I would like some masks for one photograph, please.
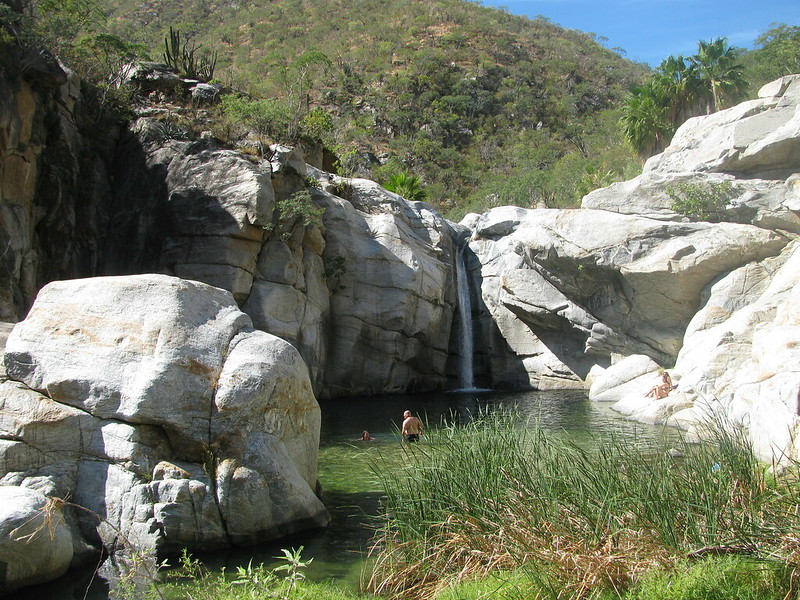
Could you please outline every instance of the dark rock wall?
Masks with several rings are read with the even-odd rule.
[[[99,272],[106,235],[111,184],[109,166],[119,130],[118,124],[103,117],[82,94],[80,81],[50,58],[10,47],[0,65],[0,243],[2,255],[2,271],[0,275],[0,318],[12,322],[24,317],[38,290],[47,282],[57,279],[91,276]]]

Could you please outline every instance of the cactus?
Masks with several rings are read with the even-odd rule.
[[[169,36],[164,39],[165,50],[163,54],[164,61],[177,72],[189,78],[207,81],[212,80],[217,61],[217,52],[204,51],[201,55],[199,52],[200,48],[189,35],[182,39],[180,31],[169,27]]]

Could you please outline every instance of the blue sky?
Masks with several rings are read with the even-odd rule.
[[[610,48],[623,48],[626,58],[656,66],[669,55],[690,55],[696,52],[698,40],[709,40],[719,37],[727,37],[731,45],[751,49],[755,38],[775,22],[800,26],[800,0],[504,0],[482,0],[484,6],[504,7],[512,14],[534,17],[541,14],[562,27],[594,33],[609,39],[603,43]]]

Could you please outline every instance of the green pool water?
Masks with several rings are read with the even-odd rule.
[[[466,422],[482,410],[493,407],[513,408],[523,423],[538,423],[547,430],[568,436],[578,443],[591,445],[604,436],[613,435],[644,444],[654,444],[678,435],[673,430],[641,425],[624,420],[607,405],[589,402],[584,392],[559,391],[555,392],[488,392],[423,394],[337,399],[321,403],[322,419],[318,475],[323,491],[323,499],[333,518],[329,527],[296,535],[277,542],[256,547],[209,554],[195,554],[209,569],[232,571],[249,563],[275,565],[281,549],[304,547],[303,556],[314,560],[304,574],[312,581],[334,580],[337,584],[350,589],[360,589],[368,564],[368,552],[381,501],[380,477],[376,468],[391,470],[393,464],[401,465],[404,458],[399,432],[404,410],[410,410],[424,421],[429,429],[453,422]],[[99,600],[109,597],[106,584],[88,573],[77,573],[57,582],[22,592],[15,598],[37,600],[44,597],[60,600],[76,598]],[[374,440],[367,442],[358,441],[363,430],[369,431]]]

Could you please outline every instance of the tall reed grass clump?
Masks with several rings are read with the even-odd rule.
[[[480,415],[467,425],[447,424],[430,432],[425,443],[405,446],[406,465],[389,471],[376,464],[386,493],[384,522],[376,537],[375,564],[369,587],[376,593],[405,598],[430,598],[452,583],[498,571],[523,571],[541,593],[525,597],[589,598],[610,591],[618,598],[646,572],[667,571],[681,561],[731,554],[779,563],[791,581],[800,579],[793,570],[800,562],[800,490],[797,465],[775,475],[755,458],[744,431],[720,420],[708,424],[703,444],[680,443],[678,448],[655,447],[608,436],[590,449],[534,424],[520,426],[518,417],[503,410]]]

